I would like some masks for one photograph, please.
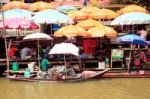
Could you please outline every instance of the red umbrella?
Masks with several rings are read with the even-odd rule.
[[[6,30],[7,29],[39,29],[39,26],[27,19],[23,18],[10,18],[12,19],[8,19],[4,20]],[[0,29],[4,28],[3,22],[0,22]]]

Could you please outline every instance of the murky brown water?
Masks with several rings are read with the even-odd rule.
[[[22,82],[12,81],[8,79],[4,78],[0,78],[0,99],[150,99],[150,80],[149,78],[127,79],[109,79],[95,80],[82,82],[70,83],[51,83],[31,82]]]

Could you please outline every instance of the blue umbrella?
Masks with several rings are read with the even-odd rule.
[[[32,18],[32,12],[27,10],[19,9],[13,9],[5,11],[4,11],[3,15],[4,13],[4,17],[5,19],[18,17],[21,18],[19,17],[24,17],[30,19],[28,18]],[[1,12],[1,14],[2,14],[2,13]]]
[[[112,25],[125,25],[140,24],[146,24],[150,23],[150,15],[145,13],[139,12],[130,12],[132,13],[127,13],[119,16],[112,21],[111,24]]]
[[[134,34],[128,34],[123,36],[122,36],[117,39],[117,43],[118,42],[126,44],[131,44],[144,45],[149,45],[150,43],[150,42],[149,42],[145,40],[139,36]]]
[[[68,16],[56,10],[47,9],[49,10],[44,10],[36,13],[34,14],[36,15],[31,18],[33,19],[35,23],[43,24],[47,23],[50,24],[54,23],[55,24],[65,23],[66,24],[72,24],[73,22],[73,20]]]
[[[68,12],[72,11],[73,10],[77,10],[77,8],[72,5],[61,5],[63,6],[58,6],[56,9],[56,10],[67,13]]]

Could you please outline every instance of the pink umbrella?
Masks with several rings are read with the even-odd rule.
[[[39,26],[36,24],[25,18],[12,18],[4,20],[5,28],[6,29],[39,29]],[[0,29],[4,28],[3,22],[0,22]]]

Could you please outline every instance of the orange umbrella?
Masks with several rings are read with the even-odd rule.
[[[28,5],[23,2],[19,1],[12,1],[6,4],[2,7],[2,10],[6,10],[18,8],[19,9],[28,9]]]
[[[98,10],[94,12],[93,11],[90,15],[90,18],[95,19],[113,19],[117,17],[117,13],[109,9],[101,9],[99,10]]]
[[[82,27],[82,28],[86,29],[90,29],[90,28],[98,26],[103,27],[103,25],[98,21],[90,19],[86,20],[84,20],[77,23],[76,26]]]
[[[52,6],[55,8],[63,4],[62,3],[61,1],[53,1],[49,3],[51,7]]]
[[[53,6],[46,2],[40,1],[33,3],[29,6],[29,10],[35,11],[39,11],[47,9],[50,9],[55,8]]]
[[[89,35],[92,37],[103,37],[105,34],[104,28],[97,26],[98,27],[94,27],[88,30]]]
[[[91,13],[99,10],[99,8],[98,7],[90,6],[85,6],[87,7],[83,7],[80,11],[88,13]]]
[[[132,4],[132,5],[127,6],[119,10],[118,13],[121,14],[132,12],[141,12],[148,13],[148,11],[144,8],[140,6]]]
[[[105,36],[109,37],[113,38],[111,37],[116,37],[117,35],[117,31],[116,31],[111,27],[106,26],[104,27],[105,35]]]
[[[72,11],[68,12],[68,17],[69,15],[72,19],[77,20],[84,20],[88,18],[88,14],[86,12],[82,12],[77,10]]]
[[[88,36],[87,30],[86,32],[83,28],[78,27],[74,25],[68,25],[70,26],[65,26],[56,31],[54,34],[55,37],[60,37],[64,36],[71,37],[77,36],[81,36],[85,37]]]
[[[102,27],[104,28],[98,26],[96,27],[94,27],[88,30],[89,35],[92,37],[101,37],[105,36],[109,37],[113,37],[117,36],[117,32],[112,28],[107,26]]]

